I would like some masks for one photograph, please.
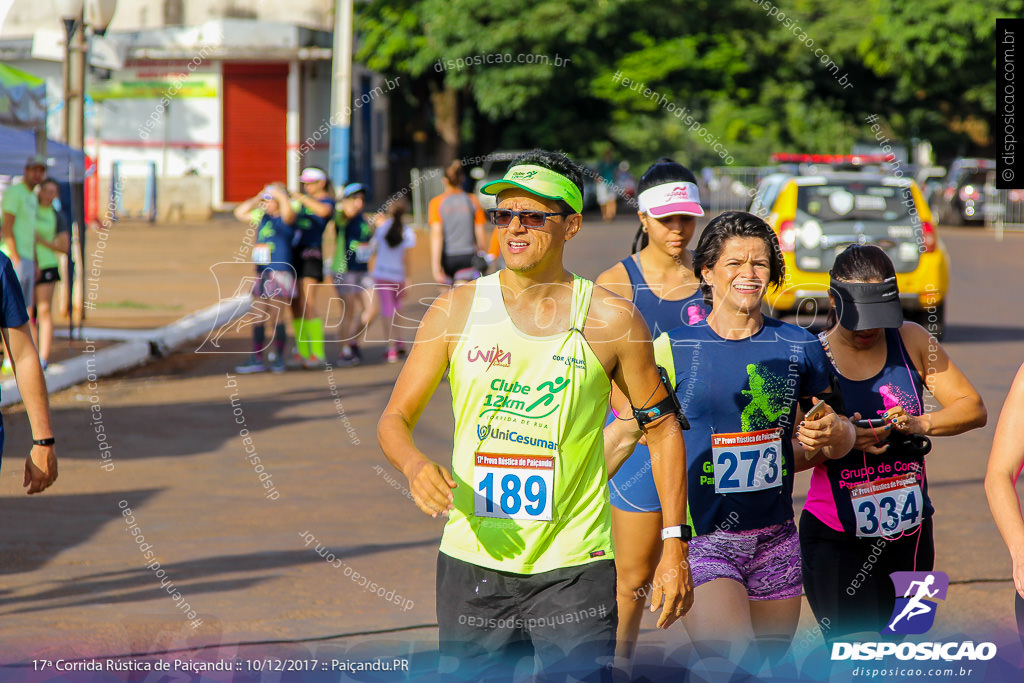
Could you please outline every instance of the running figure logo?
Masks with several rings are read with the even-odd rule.
[[[934,571],[932,572],[892,572],[890,577],[894,584],[897,598],[889,624],[880,633],[887,634],[923,634],[931,628],[934,622],[936,607],[935,599],[945,600],[949,582],[948,576],[944,572]]]
[[[772,427],[773,423],[787,411],[785,405],[779,408],[773,407],[773,398],[774,390],[781,388],[782,384],[773,374],[763,369],[759,371],[757,364],[747,364],[747,370],[750,390],[742,390],[742,394],[750,397],[750,402],[743,410],[741,416],[741,428],[744,433]],[[759,411],[763,416],[764,420],[758,420],[756,426],[754,418]]]

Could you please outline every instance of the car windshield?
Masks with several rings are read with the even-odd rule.
[[[857,220],[864,221],[895,221],[908,218],[913,201],[909,188],[861,182],[849,182],[824,185],[801,186],[798,192],[797,209],[820,222],[845,221]]]

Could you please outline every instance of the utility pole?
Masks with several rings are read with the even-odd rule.
[[[331,108],[329,142],[329,172],[335,187],[342,187],[350,181],[348,175],[351,116],[351,95],[352,87],[351,62],[353,31],[353,7],[352,0],[336,0],[332,62],[332,75]]]

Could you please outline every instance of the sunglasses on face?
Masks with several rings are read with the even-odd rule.
[[[521,225],[525,228],[541,228],[545,226],[548,218],[555,216],[569,216],[574,214],[565,212],[547,212],[531,210],[514,211],[505,209],[489,209],[486,213],[489,220],[494,226],[502,228],[508,227],[514,217],[518,217]]]

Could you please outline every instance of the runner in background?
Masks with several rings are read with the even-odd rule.
[[[821,448],[832,458],[846,454],[853,443],[853,428],[824,403],[819,418],[804,420],[804,406],[811,407],[811,397],[831,397],[830,367],[821,347],[807,330],[762,315],[762,305],[768,285],[777,287],[784,279],[784,264],[775,234],[763,220],[749,213],[733,211],[716,216],[704,229],[693,256],[694,274],[701,276],[701,291],[713,307],[706,320],[690,326],[679,326],[655,339],[655,360],[666,369],[691,428],[684,432],[687,462],[688,512],[696,534],[689,545],[695,592],[694,607],[683,621],[702,666],[731,666],[755,675],[765,660],[776,662],[787,652],[798,624],[802,587],[798,535],[793,519],[792,491],[794,470]],[[606,456],[612,468],[631,453],[641,434],[628,421],[616,420],[605,429]],[[614,406],[620,416],[627,405]]]
[[[28,309],[32,310],[36,276],[34,239],[35,241],[35,223],[38,212],[38,199],[35,189],[46,176],[47,162],[46,158],[41,156],[32,156],[26,161],[22,181],[6,188],[0,201],[0,216],[2,216],[2,230],[0,236],[0,251],[9,257],[15,270],[18,282],[22,290],[22,297]],[[5,356],[2,366],[2,372],[9,373],[12,368],[10,359]]]
[[[67,254],[69,246],[69,230],[59,212],[54,210],[53,203],[59,193],[58,181],[48,178],[39,185],[39,206],[36,223],[36,263],[39,273],[36,283],[35,303],[38,347],[42,368],[47,369],[53,338],[52,301],[57,282],[60,281],[58,253]]]
[[[385,360],[389,363],[397,363],[405,342],[394,324],[394,317],[399,308],[402,290],[411,285],[409,277],[411,270],[411,249],[416,245],[416,236],[412,228],[404,225],[402,219],[408,207],[403,199],[391,203],[388,217],[376,230],[373,239],[375,253],[370,271],[374,281],[374,300],[370,308],[371,314],[367,324],[371,323],[374,316],[379,312],[387,346]]]
[[[10,186],[4,191],[0,208],[2,212],[2,242],[0,250],[10,258],[17,274],[25,303],[28,309],[32,308],[36,277],[35,266],[35,226],[38,210],[38,200],[35,189],[46,177],[47,161],[45,157],[33,156],[27,160],[21,182]]]
[[[660,158],[646,171],[639,182],[639,227],[633,242],[632,254],[600,275],[595,283],[633,302],[649,327],[653,337],[682,325],[695,323],[705,319],[710,309],[704,302],[693,268],[692,254],[687,247],[696,229],[697,217],[704,215],[692,171],[668,158]],[[650,452],[645,444],[639,444],[632,455],[610,479],[613,533],[617,551],[616,564],[619,618],[616,655],[627,659],[632,657],[651,580],[660,557],[662,520],[660,503],[652,471]],[[617,405],[623,401],[613,388],[612,404]],[[616,419],[613,413],[607,421]]]
[[[324,367],[326,358],[323,321],[316,302],[316,285],[323,281],[323,236],[335,213],[334,191],[326,172],[316,167],[308,167],[302,171],[299,178],[304,190],[290,195],[298,204],[296,215],[296,243],[293,249],[294,266],[298,280],[296,295],[292,303],[292,320],[298,354],[292,360],[293,365],[309,369]]]
[[[934,567],[933,508],[928,493],[925,456],[932,447],[927,437],[956,435],[985,425],[987,414],[980,395],[933,337],[917,324],[904,321],[893,263],[879,246],[853,244],[838,255],[830,274],[833,309],[819,339],[837,375],[847,414],[856,420],[877,420],[857,429],[854,451],[836,461],[815,457],[808,494],[800,522],[800,538],[805,592],[826,642],[860,632],[878,633],[887,625],[897,597],[889,574],[895,571],[929,571]],[[923,389],[927,388],[942,407],[926,412]],[[864,577],[863,567],[873,568]]]
[[[278,182],[265,187],[261,194],[242,202],[234,211],[235,218],[251,225],[254,210],[261,212],[255,244],[252,249],[252,260],[256,267],[257,281],[253,289],[252,311],[257,317],[252,325],[253,351],[245,363],[236,367],[236,372],[243,374],[262,372],[268,369],[276,373],[285,371],[286,330],[284,320],[295,290],[295,275],[292,256],[295,216],[285,187]],[[263,354],[267,346],[265,325],[268,321],[275,325],[272,329],[274,352]]]
[[[618,165],[613,158],[613,153],[611,149],[606,149],[597,169],[596,196],[604,222],[610,222],[615,218],[617,210],[617,195],[615,191],[615,177]]]
[[[1012,577],[1016,593],[1014,597],[1017,626],[1020,637],[1024,642],[1024,520],[1015,487],[1024,465],[1024,365],[1021,365],[1004,402],[996,428],[988,463],[985,486],[991,512],[1009,552],[1012,563]]]
[[[428,221],[430,228],[431,263],[434,280],[442,284],[451,284],[459,271],[475,269],[481,272],[486,271],[486,264],[477,253],[486,251],[485,232],[485,216],[477,198],[461,189],[465,176],[460,160],[455,160],[446,169],[443,180],[444,192],[430,201],[428,208]]]
[[[332,265],[334,284],[344,304],[344,309],[340,327],[340,339],[343,344],[338,364],[342,366],[352,366],[362,362],[362,354],[358,342],[365,328],[372,301],[373,281],[369,274],[368,269],[373,250],[371,241],[375,230],[364,214],[366,191],[361,183],[349,183],[342,191],[341,210],[335,218],[336,234],[335,252]]]

